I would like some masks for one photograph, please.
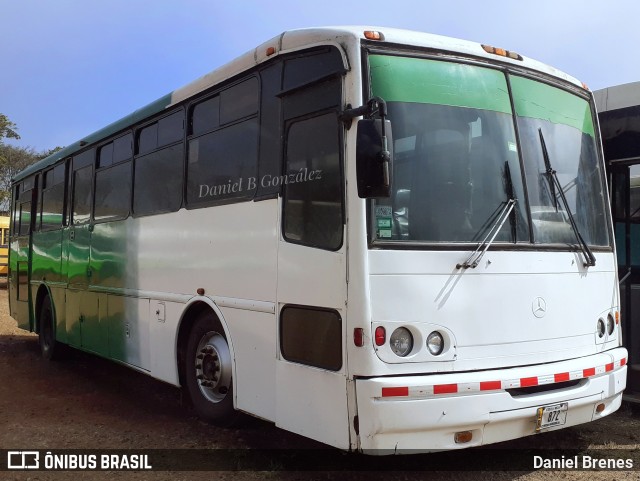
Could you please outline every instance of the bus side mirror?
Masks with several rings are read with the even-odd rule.
[[[358,121],[357,129],[356,165],[358,194],[360,198],[391,198],[391,193],[393,166],[393,154],[392,149],[393,143],[390,120],[378,119],[362,119]]]

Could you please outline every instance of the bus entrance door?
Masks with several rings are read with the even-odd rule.
[[[29,308],[31,295],[29,287],[31,271],[32,234],[37,202],[37,179],[33,176],[14,186],[14,221],[10,245],[11,257],[9,283],[9,294],[11,315],[18,321],[18,327],[26,330],[35,331],[36,327]]]
[[[101,303],[106,309],[106,295],[88,290],[91,273],[89,262],[89,258],[91,239],[91,225],[71,225],[67,230],[66,249],[68,284],[66,307],[66,318],[69,341],[71,345],[104,355],[108,355],[108,335],[106,323],[102,322],[99,309]]]
[[[346,360],[344,354],[346,315],[346,244],[345,239],[341,158],[341,127],[335,113],[324,113],[310,118],[294,119],[286,125],[287,137],[285,157],[285,173],[288,183],[284,186],[282,216],[282,234],[278,256],[278,358],[276,364],[276,425],[311,438],[345,449],[349,449],[349,427],[346,397]]]
[[[91,206],[93,191],[93,150],[89,150],[73,158],[73,171],[71,189],[70,225],[65,229],[66,233],[64,238],[63,255],[67,263],[68,289],[66,303],[66,319],[69,344],[103,355],[108,355],[108,333],[107,324],[100,314],[99,309],[101,304],[106,310],[106,295],[89,290],[92,274],[90,263],[92,233],[95,226],[91,223]]]

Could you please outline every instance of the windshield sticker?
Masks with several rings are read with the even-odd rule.
[[[377,227],[380,229],[390,229],[392,220],[391,218],[377,218]]]
[[[381,217],[389,217],[389,219],[392,215],[392,207],[388,205],[376,205],[375,210],[375,212],[376,218]]]
[[[392,238],[392,207],[384,205],[378,205],[375,207],[377,238]]]
[[[575,95],[561,89],[529,79],[512,75],[511,77],[516,115],[523,117],[528,117],[548,121],[555,124],[560,124],[575,128],[590,136],[595,138],[593,118],[589,103],[585,100]]]
[[[379,96],[388,102],[410,102],[454,106],[481,109],[511,114],[511,106],[505,74],[498,70],[453,62],[397,56],[379,55],[370,55],[369,60],[373,95]]]

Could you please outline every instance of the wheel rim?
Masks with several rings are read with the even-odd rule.
[[[211,402],[217,403],[222,401],[225,398],[231,387],[231,357],[227,342],[223,336],[214,331],[210,331],[203,336],[199,342],[196,350],[195,365],[195,375],[198,387],[203,396]]]

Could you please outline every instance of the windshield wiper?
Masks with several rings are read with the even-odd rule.
[[[508,199],[502,210],[492,225],[484,239],[480,243],[476,249],[472,253],[464,262],[456,264],[456,269],[476,268],[482,258],[494,241],[508,217],[510,219],[511,227],[511,232],[514,243],[516,242],[517,228],[517,219],[513,210],[517,201],[515,197],[512,179],[509,167],[508,162],[505,162],[505,168],[504,172],[505,182],[505,188]]]
[[[557,176],[557,172],[552,167],[541,127],[539,129],[539,135],[544,161],[546,169],[546,173],[550,180],[552,189],[552,195],[554,195],[554,201],[557,210],[557,199],[553,185],[557,188],[557,191],[566,213],[573,231],[577,239],[584,257],[585,258],[584,267],[595,266],[596,260],[594,255],[580,233],[575,221],[562,187]]]
[[[465,261],[456,265],[456,269],[476,268],[482,258],[494,241],[508,217],[510,219],[512,239],[514,243],[517,241],[517,218],[515,214],[514,208],[517,201],[515,197],[513,183],[508,162],[505,162],[504,176],[505,184],[505,189],[508,200],[486,235],[479,245]]]
[[[507,201],[507,202],[490,229],[488,233],[479,245],[465,261],[456,265],[456,269],[476,268],[482,258],[494,241],[497,235],[506,221],[509,217],[516,203],[516,199],[512,198]]]

